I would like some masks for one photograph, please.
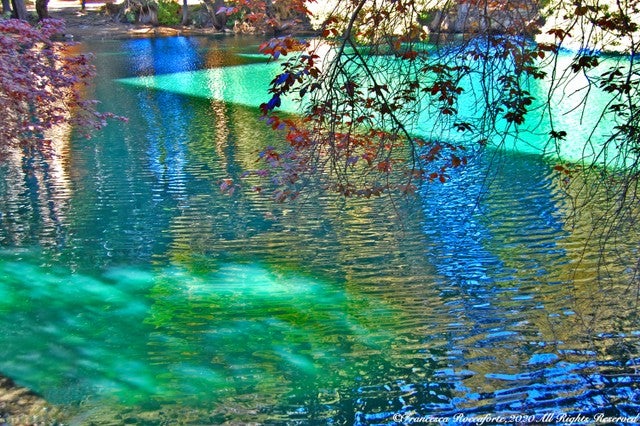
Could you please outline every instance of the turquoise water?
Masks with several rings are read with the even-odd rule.
[[[637,259],[637,230],[630,225],[620,230],[607,250],[591,232],[593,219],[605,205],[591,205],[575,216],[561,182],[541,156],[507,151],[455,173],[447,184],[427,186],[413,199],[344,200],[327,194],[287,204],[272,204],[268,195],[239,190],[230,196],[219,191],[220,180],[254,167],[258,151],[278,138],[259,118],[255,105],[265,98],[261,85],[272,66],[253,54],[260,40],[237,38],[174,38],[95,42],[84,47],[95,52],[99,76],[90,94],[101,100],[101,108],[130,117],[128,123],[114,123],[88,142],[65,132],[57,136],[54,156],[15,152],[0,168],[0,371],[66,409],[71,424],[224,424],[392,424],[401,415],[439,415],[453,420],[456,415],[634,415],[638,413],[638,328],[631,259]],[[488,167],[494,167],[490,180],[482,180]]]
[[[562,83],[552,87],[548,80],[534,80],[524,87],[539,100],[530,106],[525,124],[516,129],[504,120],[498,120],[495,127],[502,132],[490,141],[490,145],[512,152],[545,156],[555,161],[590,164],[595,163],[617,167],[624,166],[624,160],[614,160],[615,149],[603,149],[603,144],[614,131],[615,119],[606,109],[613,99],[610,94],[589,86],[590,75],[562,72],[570,67],[573,57],[573,52],[562,52],[553,64],[556,70],[549,63],[543,66],[548,75],[557,74]],[[235,57],[246,59],[253,58],[256,63],[173,72],[166,74],[129,77],[118,80],[122,84],[174,93],[187,96],[216,100],[256,108],[269,99],[267,95],[260,96],[253,90],[241,89],[246,81],[252,81],[252,87],[268,88],[272,79],[282,71],[281,62],[267,61],[267,57],[256,54],[238,53]],[[442,139],[456,143],[467,137],[454,129],[447,123],[443,124],[437,107],[427,107],[424,102],[420,107],[422,111],[413,123],[405,123],[411,133],[427,139]],[[458,120],[478,125],[484,112],[483,103],[476,95],[483,90],[496,90],[491,82],[483,82],[481,74],[477,72],[461,81],[460,85],[464,90],[460,96],[456,107],[459,112]],[[385,56],[373,56],[367,59],[372,70],[378,70],[377,81],[394,89],[397,84],[384,70],[393,69],[396,59]],[[612,57],[604,60],[591,74],[595,75],[621,63],[619,58]],[[298,113],[301,105],[284,98],[278,110],[287,113]],[[565,131],[569,137],[557,143],[548,136],[552,130]],[[544,101],[548,98],[552,109],[547,108]]]

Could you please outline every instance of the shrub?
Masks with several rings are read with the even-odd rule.
[[[158,0],[158,23],[161,25],[176,25],[180,24],[181,20],[181,8],[179,4],[175,1],[171,0]]]

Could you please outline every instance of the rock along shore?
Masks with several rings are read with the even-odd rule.
[[[0,425],[25,426],[47,426],[60,425],[57,419],[61,413],[55,408],[50,405],[42,398],[28,389],[17,385],[10,379],[0,375]]]

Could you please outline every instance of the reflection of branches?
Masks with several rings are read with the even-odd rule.
[[[640,131],[640,70],[637,64],[637,0],[607,7],[596,2],[551,3],[546,9],[547,25],[541,28],[533,4],[495,1],[437,2],[362,1],[339,1],[320,28],[327,41],[303,48],[303,53],[283,63],[283,73],[272,81],[272,99],[262,107],[269,125],[287,130],[289,145],[284,150],[269,149],[263,157],[276,184],[278,200],[296,197],[308,176],[319,176],[326,187],[346,196],[372,197],[386,192],[411,191],[420,187],[420,182],[446,181],[454,169],[465,165],[476,151],[493,155],[484,186],[500,163],[499,155],[509,149],[547,155],[571,206],[563,212],[584,238],[584,250],[573,266],[576,275],[581,265],[598,265],[594,273],[602,291],[611,291],[610,284],[627,275],[637,284],[637,264],[627,258],[638,250],[633,237],[639,217]],[[306,110],[301,120],[280,120],[274,111],[279,105],[281,96],[300,95]],[[263,49],[276,57],[294,50],[292,42],[282,39]],[[447,33],[453,26],[470,30],[459,37]],[[602,53],[611,48],[621,51],[618,55]]]
[[[428,35],[418,23],[421,11],[414,3],[374,2],[361,1],[351,4],[340,1],[324,25],[323,34],[338,36],[336,45],[325,55],[322,72],[314,72],[308,57],[318,54],[317,47],[284,64],[284,73],[274,81],[273,98],[263,109],[267,114],[280,104],[280,97],[297,91],[308,100],[306,124],[314,138],[293,147],[297,156],[303,155],[305,164],[312,163],[315,171],[319,169],[332,181],[330,187],[346,195],[375,195],[388,191],[415,189],[420,180],[448,180],[448,170],[466,164],[468,148],[481,148],[489,142],[516,135],[533,103],[533,97],[526,88],[529,78],[539,79],[544,76],[535,62],[553,47],[536,47],[512,27],[503,26],[505,34],[481,33],[457,44],[427,44]],[[271,43],[264,52],[280,55],[285,49]],[[288,128],[298,141],[301,133],[299,124]],[[518,10],[512,24],[521,25],[525,15]],[[281,124],[271,116],[270,123]]]

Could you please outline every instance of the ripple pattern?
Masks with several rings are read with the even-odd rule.
[[[618,261],[637,256],[637,232],[630,224],[618,238],[615,257],[604,252],[600,241],[588,239],[592,228],[589,214],[573,216],[560,183],[543,158],[512,153],[501,155],[500,164],[485,181],[492,158],[481,158],[443,184],[426,185],[416,197],[399,200],[344,200],[325,194],[288,204],[274,204],[268,195],[240,188],[230,195],[219,191],[220,181],[255,167],[256,155],[265,143],[280,143],[251,107],[116,84],[113,79],[195,70],[205,65],[228,66],[260,60],[246,56],[247,44],[233,39],[172,38],[95,44],[101,77],[94,90],[106,109],[129,116],[129,123],[111,126],[89,142],[68,135],[55,155],[16,153],[0,169],[0,371],[73,412],[75,423],[121,424],[124,420],[160,424],[401,424],[408,419],[431,415],[454,420],[486,414],[538,419],[544,416],[635,416],[640,409],[637,305],[629,287],[632,272]],[[166,62],[180,48],[179,61]],[[212,81],[212,89],[228,82]]]

